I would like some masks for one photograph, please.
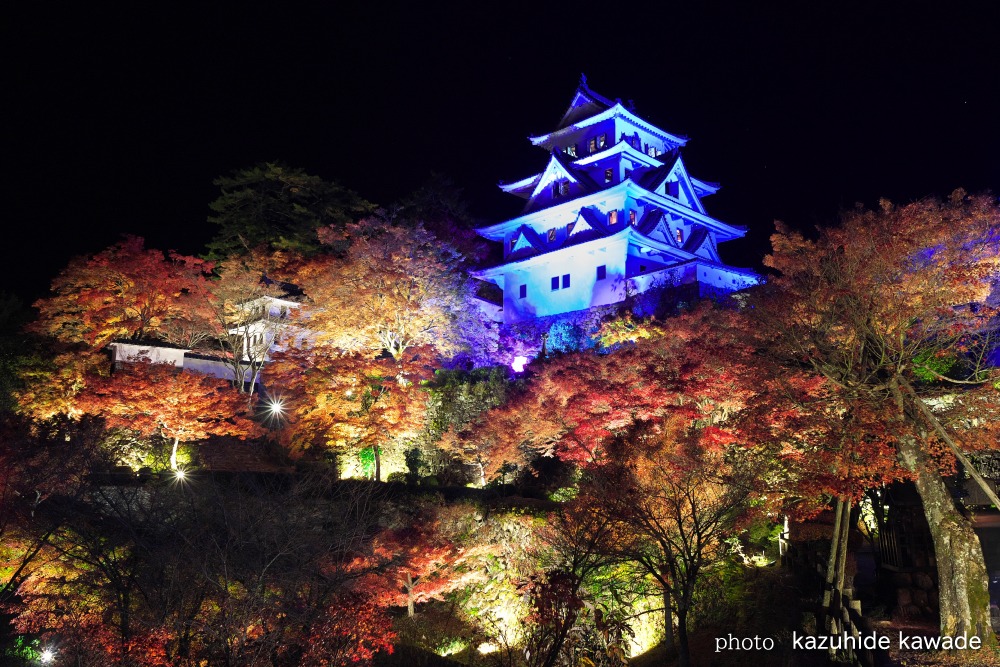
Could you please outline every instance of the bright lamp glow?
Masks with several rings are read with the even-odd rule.
[[[175,478],[179,481],[181,481],[185,480],[186,474],[184,470],[182,469],[178,469],[174,471]]]
[[[511,367],[515,373],[519,373],[523,372],[525,366],[529,360],[526,356],[516,356],[512,362]]]
[[[54,661],[55,657],[55,652],[51,649],[43,649],[39,657],[41,664],[50,664]]]
[[[267,408],[272,416],[280,416],[284,411],[284,407],[283,402],[279,399],[274,399],[268,402]]]

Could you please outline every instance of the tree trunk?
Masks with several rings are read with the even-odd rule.
[[[177,459],[177,453],[179,441],[179,437],[175,437],[173,442],[172,449],[170,457],[170,464],[171,470],[176,471],[178,470]]]
[[[381,481],[380,460],[380,449],[378,445],[374,444],[372,448],[373,449],[374,463],[374,479],[377,483]]]
[[[939,472],[915,439],[909,438],[901,442],[898,453],[901,464],[914,474],[914,481],[922,503],[934,546],[940,596],[940,636],[977,636],[981,638],[983,647],[996,647],[996,640],[990,621],[988,581],[982,548],[969,520],[959,512]]]
[[[406,573],[406,582],[405,586],[407,593],[407,607],[408,617],[411,618],[415,615],[415,609],[413,589],[414,589],[415,583],[412,579],[410,573]]]
[[[686,621],[687,610],[682,608],[677,610],[677,622],[678,667],[689,667],[690,663],[690,654],[687,630]]]
[[[669,588],[663,588],[664,615],[664,646],[669,651],[674,649],[675,644],[673,627],[673,617],[671,607],[671,596]]]

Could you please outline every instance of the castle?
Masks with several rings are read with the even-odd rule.
[[[500,183],[501,190],[526,200],[523,212],[515,218],[475,230],[483,237],[503,244],[504,263],[474,272],[474,276],[502,289],[502,322],[509,324],[615,304],[657,288],[685,287],[701,296],[731,292],[757,284],[759,277],[754,272],[725,265],[719,257],[717,244],[744,236],[747,230],[719,221],[707,214],[701,199],[717,192],[720,186],[690,177],[680,154],[688,139],[664,131],[643,120],[619,100],[612,101],[592,91],[583,77],[565,113],[554,131],[528,139],[550,155],[543,171],[512,183]]]

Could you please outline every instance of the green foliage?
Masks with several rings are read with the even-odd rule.
[[[940,380],[941,376],[946,376],[955,368],[957,361],[956,357],[949,353],[943,354],[937,350],[923,350],[913,358],[912,365],[914,375],[922,381],[927,382],[935,382]]]
[[[428,444],[438,441],[444,432],[450,429],[456,430],[469,423],[484,411],[502,405],[505,401],[512,385],[508,378],[507,369],[503,367],[476,368],[472,371],[458,370],[440,370],[435,373],[435,377],[427,386],[430,396],[428,401],[427,422],[423,440]]]
[[[18,661],[24,664],[34,664],[41,657],[39,639],[29,639],[22,635],[17,635],[9,646],[5,647],[0,655],[6,659],[3,664],[19,664],[12,661]]]
[[[358,452],[359,466],[364,478],[370,478],[374,475],[375,461],[375,453],[372,447],[362,449]]]
[[[220,196],[209,205],[214,214],[207,219],[221,228],[208,246],[210,258],[223,258],[234,254],[242,255],[259,248],[306,253],[315,252],[320,246],[316,230],[330,226],[340,228],[374,210],[374,205],[344,187],[279,163],[266,162],[216,179],[213,183],[221,189]]]

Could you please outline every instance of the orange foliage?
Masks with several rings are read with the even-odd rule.
[[[167,322],[198,317],[202,307],[207,275],[213,265],[197,258],[170,252],[167,257],[159,250],[145,248],[141,237],[128,236],[121,242],[91,257],[76,257],[52,283],[53,296],[39,300],[34,305],[39,311],[39,318],[31,327],[33,331],[69,343],[82,343],[98,349],[117,339],[138,339],[159,334]]]

